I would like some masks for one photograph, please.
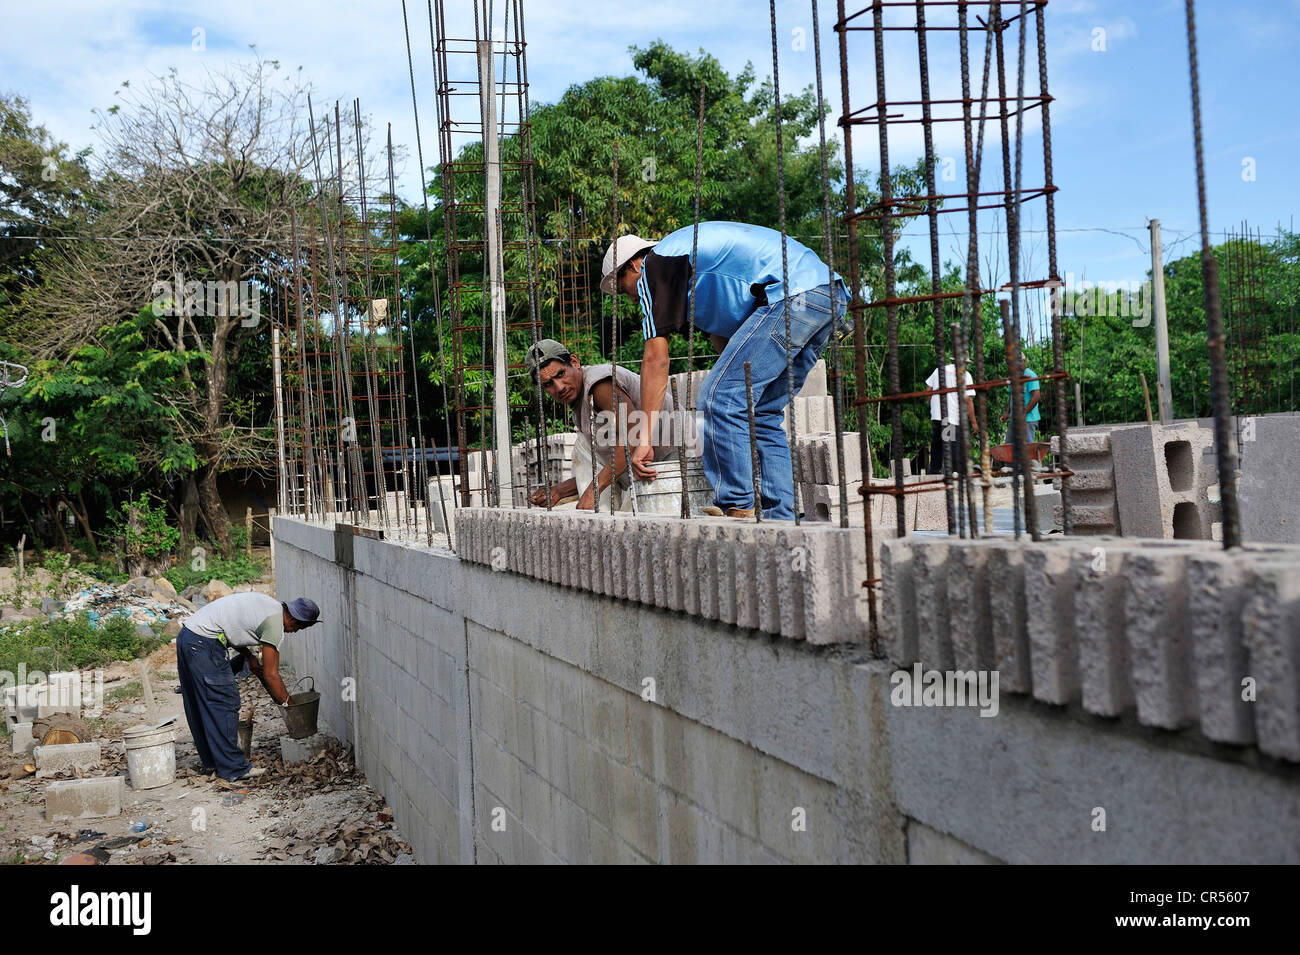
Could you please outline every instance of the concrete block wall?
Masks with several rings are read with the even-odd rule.
[[[868,613],[862,582],[865,576],[865,543],[860,532],[826,524],[782,522],[743,524],[724,518],[681,519],[567,512],[470,508],[457,512],[458,550],[463,559],[577,589],[664,608],[823,645],[863,641]]]
[[[893,699],[894,665],[854,647],[821,648],[636,600],[621,599],[395,542],[353,539],[350,558],[330,530],[277,517],[277,592],[309,593],[322,604],[325,622],[286,644],[289,663],[329,688],[356,672],[359,765],[391,805],[420,862],[722,861],[1111,863],[1300,862],[1300,794],[1294,773],[1271,759],[1247,759],[1187,739],[1049,706],[1021,692],[1003,693],[996,718],[970,707],[902,707]],[[1051,636],[1029,628],[1016,602],[1023,598],[1025,549],[1003,541],[982,559],[963,554],[942,612],[987,591],[993,632],[951,647],[954,665],[992,658],[1031,690],[1034,678],[1070,683],[1068,671],[1043,672],[1030,655]],[[889,548],[884,554],[913,592],[884,590],[905,621],[918,618],[918,599],[933,599],[939,578],[898,571],[917,556],[908,548]],[[1231,639],[1198,648],[1208,662],[1194,672],[1200,709],[1234,706],[1209,668],[1235,668]],[[1286,614],[1295,606],[1284,571],[1262,567],[1263,583],[1248,592],[1260,614]],[[1214,557],[1202,567],[1224,620],[1236,564]],[[325,692],[322,713],[336,728],[349,711],[339,692]],[[1080,667],[1075,679],[1123,695],[1130,684],[1097,682],[1092,669]],[[1262,626],[1244,623],[1241,651],[1251,653]],[[1260,689],[1286,667],[1286,654],[1271,658]],[[1107,810],[1107,832],[1090,827],[1098,806]],[[1143,665],[1171,673],[1168,652]],[[903,633],[919,646],[917,626],[905,624]],[[541,555],[546,567],[563,574],[560,562]],[[1154,707],[1168,700],[1144,686]],[[940,612],[920,608],[923,620],[935,622]]]
[[[1079,704],[1085,712],[1109,718],[1132,713],[1139,724],[1166,730],[1193,729],[1210,741],[1254,747],[1269,757],[1300,763],[1300,548],[1258,546],[1230,553],[1188,544],[1111,538],[1050,540],[1037,543],[991,539],[903,538],[884,542],[882,615],[885,653],[898,666],[999,670],[1002,689],[1056,705]]]

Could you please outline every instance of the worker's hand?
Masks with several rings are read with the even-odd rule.
[[[547,499],[548,495],[548,490],[544,487],[537,490],[530,497],[531,503],[535,506],[548,506],[553,507],[560,499],[562,495],[558,486],[552,486],[549,490],[549,504]]]
[[[1003,422],[1007,421],[1009,416],[1008,412],[1004,411],[1000,415],[999,421]]]
[[[730,339],[714,334],[710,334],[709,338],[712,345],[716,352],[720,354],[724,351]]]
[[[639,480],[654,480],[657,476],[657,471],[649,465],[653,462],[654,448],[647,444],[640,444],[632,451],[631,460],[631,465],[634,476]]]

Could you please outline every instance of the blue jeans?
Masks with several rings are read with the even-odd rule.
[[[753,489],[744,364],[750,362],[761,479],[761,502],[765,519],[794,520],[794,494],[788,440],[780,425],[790,397],[787,380],[785,309],[788,301],[794,388],[797,393],[838,323],[841,331],[852,326],[842,319],[848,305],[844,290],[836,283],[833,300],[830,284],[760,307],[738,328],[700,388],[699,404],[702,414],[702,465],[720,509],[753,507]]]
[[[224,646],[215,639],[198,635],[183,627],[177,640],[177,664],[185,714],[202,767],[206,770],[215,769],[221,778],[234,781],[246,775],[251,767],[238,743],[238,722],[240,693]]]

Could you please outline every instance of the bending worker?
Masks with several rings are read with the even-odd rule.
[[[299,598],[285,604],[268,595],[250,592],[226,595],[205,606],[187,619],[177,639],[177,664],[184,709],[204,774],[216,772],[221,778],[230,781],[261,775],[265,769],[252,769],[237,739],[240,696],[235,674],[245,661],[277,703],[285,706],[291,698],[279,674],[279,651],[285,635],[319,623],[319,609],[311,599]],[[254,648],[261,649],[261,662],[257,658]]]
[[[626,459],[629,441],[636,441],[648,422],[642,412],[641,377],[625,366],[618,366],[616,378],[611,363],[585,366],[561,343],[552,339],[541,339],[527,350],[526,365],[545,394],[569,408],[577,435],[573,458],[575,476],[550,487],[550,507],[579,495],[578,509],[590,510],[594,507],[595,486],[599,488],[601,510],[610,510],[611,484],[621,493],[631,491]],[[676,457],[676,450],[667,437],[651,436],[654,462],[662,462]],[[547,507],[545,486],[530,495],[532,504]],[[630,509],[632,497],[630,492],[614,502],[613,509]],[[672,396],[665,393],[658,408],[665,413],[673,410]],[[657,490],[653,480],[641,483],[636,492]],[[594,403],[597,421],[592,423],[591,407]]]
[[[750,362],[764,518],[794,520],[794,496],[789,445],[780,423],[791,393],[787,380],[787,343],[792,360],[794,394],[798,391],[837,326],[841,334],[853,327],[843,320],[848,298],[844,282],[807,247],[786,237],[788,289],[782,286],[782,237],[778,231],[738,222],[700,222],[695,275],[691,268],[694,226],[683,227],[656,243],[633,236],[618,237],[604,258],[601,287],[606,293],[616,290],[641,304],[645,345],[641,376],[644,407],[659,408],[668,383],[670,333],[689,334],[689,293],[695,285],[695,322],[721,354],[701,386],[697,401],[702,417],[702,465],[715,497],[715,507],[705,512],[737,517],[752,517],[753,489],[744,365]],[[631,452],[635,477],[654,477],[653,448],[644,438]],[[786,308],[789,312],[790,340],[786,341]]]

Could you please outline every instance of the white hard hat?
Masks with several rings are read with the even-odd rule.
[[[633,235],[627,235],[616,238],[605,254],[602,266],[601,290],[611,294],[615,293],[615,283],[618,270],[625,264],[658,243]]]

